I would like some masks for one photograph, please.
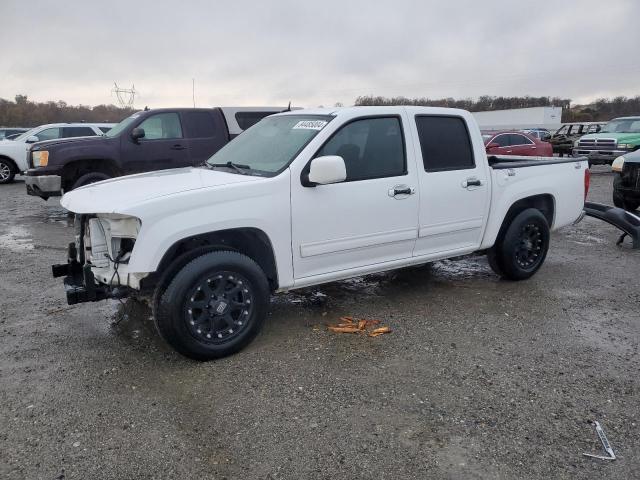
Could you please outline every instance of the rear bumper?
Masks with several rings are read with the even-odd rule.
[[[27,175],[25,179],[27,194],[34,196],[38,196],[46,200],[47,199],[52,196],[58,196],[62,195],[62,186],[61,188],[62,180],[60,175],[49,175],[35,176]]]
[[[105,285],[101,285],[96,282],[90,265],[82,265],[76,260],[77,254],[75,244],[71,242],[68,249],[68,260],[66,264],[60,264],[52,265],[52,274],[54,278],[64,277],[63,281],[66,295],[67,303],[70,305],[87,302],[93,302],[111,298],[117,299],[126,297],[129,293],[130,289],[126,287],[122,287],[112,288]]]
[[[591,163],[601,163],[603,164],[608,163],[612,163],[614,159],[622,155],[629,153],[627,150],[594,150],[582,148],[574,148],[572,152],[573,152],[573,156],[586,156]]]

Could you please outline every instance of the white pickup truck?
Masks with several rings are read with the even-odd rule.
[[[550,231],[580,220],[590,179],[586,159],[487,157],[479,128],[470,113],[463,110],[420,107],[356,107],[285,112],[262,120],[212,156],[206,166],[140,174],[105,181],[76,189],[63,197],[62,205],[76,215],[76,239],[69,247],[68,263],[53,266],[53,276],[64,277],[68,304],[127,296],[131,292],[153,293],[154,319],[162,337],[183,355],[202,360],[217,358],[236,352],[252,340],[265,320],[271,293],[478,252],[487,252],[492,268],[506,279],[521,280],[532,276],[543,264],[549,245]]]

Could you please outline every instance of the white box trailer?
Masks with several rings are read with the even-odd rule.
[[[481,129],[491,130],[506,129],[546,128],[552,132],[561,126],[562,111],[562,107],[533,107],[529,108],[475,112],[473,114]]]

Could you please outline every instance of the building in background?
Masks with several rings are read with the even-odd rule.
[[[551,131],[555,130],[561,126],[562,112],[562,107],[534,107],[526,108],[477,112],[472,112],[481,129],[492,130],[514,129],[537,128],[545,128]]]

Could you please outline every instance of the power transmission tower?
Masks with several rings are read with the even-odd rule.
[[[131,89],[127,89],[118,87],[117,83],[114,81],[114,88],[111,93],[115,93],[118,103],[121,108],[133,108],[135,97],[137,93],[133,84],[132,85]]]

